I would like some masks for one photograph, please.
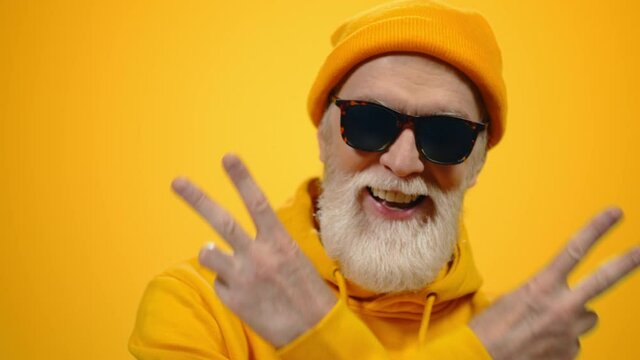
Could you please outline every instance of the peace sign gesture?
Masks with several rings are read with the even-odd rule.
[[[628,252],[604,265],[572,289],[567,284],[568,275],[584,257],[592,246],[616,223],[622,218],[621,209],[612,208],[604,211],[595,217],[568,242],[566,246],[551,263],[520,288],[502,298],[470,322],[471,327],[495,359],[567,359],[576,357],[580,345],[578,337],[594,327],[598,319],[595,313],[586,309],[586,303],[604,292],[637,267],[640,263],[640,247],[636,247]]]
[[[239,193],[255,225],[257,232],[256,238],[252,239],[237,223],[231,215],[185,178],[176,178],[171,186],[194,210],[200,214],[233,249],[232,255],[210,245],[201,250],[199,258],[201,264],[217,274],[214,286],[217,295],[231,310],[257,333],[278,348],[290,342],[320,321],[336,302],[336,298],[312,265],[286,231],[262,192],[252,178],[244,164],[235,155],[226,155],[223,159],[223,166]]]

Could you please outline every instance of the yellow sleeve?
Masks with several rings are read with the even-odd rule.
[[[336,305],[318,324],[286,346],[278,350],[278,354],[283,360],[358,359],[390,359],[388,353],[372,332],[365,325],[342,301],[338,301]],[[460,326],[453,331],[441,336],[418,349],[409,358],[414,359],[463,360],[461,359],[492,360],[483,345],[468,326]]]
[[[136,323],[129,342],[129,350],[138,359],[144,360],[157,359],[178,359],[193,360],[216,359],[228,359],[229,355],[223,340],[220,327],[212,315],[211,310],[206,304],[195,288],[176,277],[165,274],[157,277],[149,284],[144,294],[138,311]]]

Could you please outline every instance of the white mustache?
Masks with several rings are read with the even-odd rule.
[[[401,179],[387,172],[374,169],[368,169],[353,175],[352,179],[345,179],[353,184],[353,188],[361,189],[367,187],[375,188],[389,191],[401,192],[408,195],[428,195],[434,192],[432,189],[432,185],[430,185],[423,179],[419,177],[414,177],[407,179]]]

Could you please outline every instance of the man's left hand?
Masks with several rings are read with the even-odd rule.
[[[483,343],[494,359],[570,359],[576,356],[580,348],[579,337],[593,328],[596,324],[598,318],[594,312],[585,308],[588,302],[608,289],[640,265],[640,247],[635,248],[604,265],[572,289],[567,285],[567,277],[584,257],[588,251],[622,216],[621,209],[613,208],[603,212],[591,220],[566,246],[551,263],[521,287],[504,296],[470,322],[470,326]]]

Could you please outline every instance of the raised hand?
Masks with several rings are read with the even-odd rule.
[[[257,230],[256,238],[252,239],[238,224],[231,215],[185,178],[176,178],[171,186],[196,211],[206,220],[233,249],[233,253],[229,254],[211,245],[204,247],[199,256],[200,263],[217,274],[214,286],[217,295],[231,310],[257,333],[277,348],[290,342],[321,320],[336,302],[336,298],[312,265],[288,234],[259,188],[240,159],[232,155],[226,155],[223,159],[223,166],[241,196]]]
[[[580,349],[579,336],[587,332],[594,327],[598,319],[596,314],[586,308],[586,303],[611,287],[640,264],[640,247],[635,248],[604,265],[572,289],[567,285],[567,277],[595,243],[601,237],[622,217],[622,212],[615,207],[602,212],[594,218],[568,242],[566,246],[549,265],[518,289],[502,298],[470,322],[471,327],[494,359],[570,359],[575,357]]]

